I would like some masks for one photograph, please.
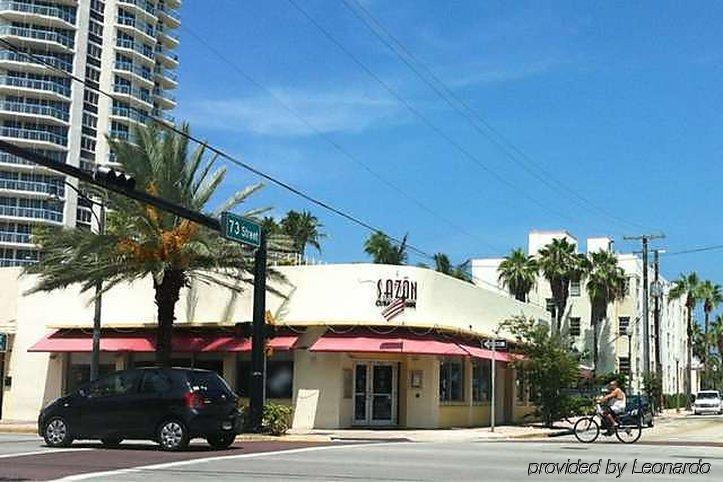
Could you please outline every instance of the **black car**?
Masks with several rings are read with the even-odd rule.
[[[654,417],[652,405],[649,402],[647,395],[628,395],[626,403],[626,408],[627,412],[640,418],[641,425],[649,427],[653,427],[654,423]]]
[[[242,414],[237,407],[238,398],[220,376],[212,371],[182,368],[139,368],[114,373],[85,386],[74,393],[56,400],[41,411],[38,421],[38,432],[49,446],[56,447],[69,446],[74,439],[100,439],[105,446],[117,446],[123,439],[154,440],[165,450],[177,450],[186,448],[191,438],[202,437],[214,448],[228,448],[242,428]]]

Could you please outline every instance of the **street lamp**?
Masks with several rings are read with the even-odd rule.
[[[92,345],[90,380],[93,381],[97,380],[99,376],[100,354],[101,324],[102,300],[102,281],[99,280],[95,285],[94,310]],[[105,206],[103,202],[97,201],[92,199],[69,182],[64,181],[65,186],[70,188],[80,197],[84,199],[92,205],[99,207],[99,214],[91,207],[91,213],[96,221],[96,229],[98,234],[102,235],[105,231]],[[51,198],[58,200],[57,191]]]

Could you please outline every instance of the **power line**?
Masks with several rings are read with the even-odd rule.
[[[247,81],[269,96],[288,112],[344,156],[361,167],[371,175],[391,189],[411,201],[421,209],[442,221],[457,231],[485,245],[494,251],[500,251],[487,241],[469,232],[463,227],[440,214],[393,182],[387,179],[358,157],[344,148],[330,136],[320,130],[300,113],[265,86],[246,72],[234,62],[207,42],[199,35],[187,27],[182,25],[181,29],[190,34],[208,50],[233,69]]]
[[[147,118],[163,127],[176,133],[202,146],[218,156],[225,159],[235,165],[249,171],[266,180],[293,193],[301,198],[372,232],[381,232],[394,243],[401,245],[403,241],[387,234],[381,229],[346,212],[312,196],[289,184],[268,174],[249,164],[228,154],[219,148],[215,147],[200,139],[149,113]],[[0,38],[0,43],[33,61],[42,65],[103,95],[111,99],[116,99],[113,95],[88,82],[84,79],[56,67],[35,55],[20,48],[4,39]],[[426,258],[434,259],[433,255],[408,243],[404,242],[408,249]]]
[[[723,249],[723,245],[714,245],[702,247],[683,250],[675,251],[660,253],[666,256],[671,256],[689,254],[710,251],[719,250]]]
[[[348,10],[354,14],[365,26],[426,84],[451,107],[464,117],[477,132],[487,138],[504,153],[506,157],[513,161],[531,175],[555,192],[561,190],[570,194],[581,206],[586,205],[613,220],[626,225],[641,228],[641,225],[618,217],[593,203],[576,191],[555,178],[552,174],[504,136],[489,122],[451,89],[428,67],[417,59],[407,47],[400,41],[366,8],[357,0],[341,0]],[[431,82],[418,68],[418,64],[432,80]],[[482,124],[489,132],[480,128],[478,122]],[[523,159],[518,158],[515,153]],[[553,186],[554,182],[558,187]]]
[[[438,127],[368,67],[365,63],[360,60],[340,42],[312,16],[294,0],[287,1],[297,10],[318,30],[332,43],[380,85],[391,95],[430,129],[450,144],[464,156],[497,180],[511,189],[517,194],[525,198],[541,208],[569,221],[574,223],[574,219],[566,214],[551,208],[551,207],[531,196],[512,182],[485,164],[480,159]]]

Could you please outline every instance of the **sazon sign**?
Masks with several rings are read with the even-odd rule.
[[[416,308],[418,292],[418,286],[417,282],[406,279],[388,279],[382,278],[377,281],[376,287],[377,289],[377,295],[376,306],[381,307],[387,306],[392,302],[398,299],[405,299],[405,307]]]

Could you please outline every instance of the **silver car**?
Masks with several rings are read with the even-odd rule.
[[[719,414],[723,413],[723,404],[721,400],[720,392],[713,390],[707,390],[703,391],[699,391],[696,396],[693,408],[695,415],[706,413],[710,413]]]

